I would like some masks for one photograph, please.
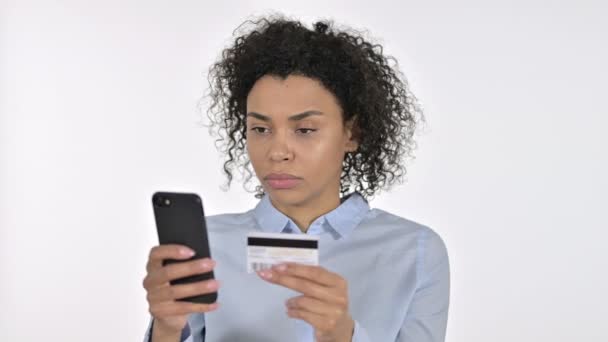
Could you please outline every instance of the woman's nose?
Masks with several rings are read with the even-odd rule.
[[[271,160],[276,161],[280,161],[289,160],[293,158],[293,153],[290,147],[288,139],[287,134],[283,133],[278,133],[274,135],[272,140],[269,153]]]

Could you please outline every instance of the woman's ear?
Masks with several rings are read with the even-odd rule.
[[[355,114],[352,118],[345,122],[346,138],[346,143],[345,150],[349,152],[355,152],[359,146],[360,130],[357,121],[357,117]]]

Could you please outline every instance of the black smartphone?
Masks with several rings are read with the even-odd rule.
[[[177,244],[184,245],[195,251],[195,255],[188,259],[179,260],[173,259],[163,259],[163,265],[188,261],[207,257],[211,258],[206,222],[201,198],[195,193],[161,192],[155,192],[152,197],[156,226],[160,244]],[[170,281],[170,285],[184,284],[206,280],[214,278],[213,270],[206,273],[190,276]],[[199,303],[214,303],[219,295],[215,292],[207,294],[178,299],[178,300]]]

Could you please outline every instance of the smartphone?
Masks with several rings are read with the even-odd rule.
[[[175,244],[184,245],[195,251],[195,255],[188,259],[179,260],[173,259],[163,259],[163,266],[170,264],[211,257],[208,238],[207,227],[201,198],[195,193],[161,192],[155,192],[152,197],[156,226],[160,244]],[[171,285],[184,284],[206,280],[214,278],[213,271],[169,281]],[[207,294],[178,299],[178,300],[199,303],[214,303],[219,295],[215,292]]]

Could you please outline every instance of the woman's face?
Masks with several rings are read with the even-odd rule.
[[[338,197],[342,164],[346,152],[356,150],[357,144],[351,138],[351,123],[343,124],[342,113],[336,98],[318,82],[308,77],[291,75],[284,80],[267,75],[259,79],[252,88],[247,98],[247,151],[255,172],[264,189],[276,203],[289,206],[305,205],[317,200],[330,201]]]

